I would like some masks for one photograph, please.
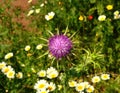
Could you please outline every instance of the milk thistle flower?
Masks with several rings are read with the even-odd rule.
[[[72,47],[72,42],[71,41],[67,36],[63,35],[56,35],[52,36],[49,40],[49,45],[48,43],[49,47],[49,50],[51,54],[57,58],[61,58],[67,55],[70,51]]]

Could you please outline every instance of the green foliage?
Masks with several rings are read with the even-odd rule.
[[[70,88],[68,84],[69,80],[84,81],[88,81],[92,85],[93,85],[95,89],[93,93],[119,93],[120,91],[120,48],[120,36],[119,38],[120,32],[120,14],[116,15],[114,13],[120,9],[120,1],[110,0],[50,0],[40,0],[35,4],[32,3],[26,4],[30,6],[27,10],[23,10],[19,5],[17,7],[9,8],[15,0],[9,0],[9,2],[3,2],[3,6],[0,6],[0,59],[2,64],[3,60],[6,64],[11,66],[15,71],[15,73],[19,72],[23,72],[23,78],[19,79],[16,77],[12,79],[7,78],[6,74],[3,73],[1,69],[0,74],[0,93],[27,93],[27,92],[31,93],[35,93],[36,91],[34,88],[35,83],[40,79],[45,79],[50,82],[54,82],[56,85],[56,90],[50,93],[78,93],[74,88]],[[51,36],[58,34],[64,34],[68,36],[72,40],[73,44],[73,48],[67,56],[60,59],[57,59],[50,54],[48,48],[48,41]],[[59,73],[58,77],[50,80],[47,77],[43,78],[40,77],[36,74],[41,70],[45,70],[51,67],[56,68]],[[96,75],[100,75],[104,73],[110,74],[110,80],[98,82],[99,83],[95,84],[90,80]],[[44,17],[50,12],[54,12],[56,14],[49,21]],[[11,52],[13,53],[13,57],[6,59],[4,58],[6,54]],[[99,20],[99,17],[103,15],[107,16],[103,21]],[[106,8],[108,4],[114,6],[110,10]],[[30,50],[26,51],[25,52],[25,48],[28,44],[30,46]],[[36,46],[40,44],[42,45],[42,49],[36,49]],[[35,13],[36,9],[40,9],[39,13]],[[34,10],[34,12],[28,15],[30,10]],[[58,85],[62,85],[62,89],[60,91]],[[26,23],[28,19],[30,23]],[[25,18],[25,21],[20,21]]]

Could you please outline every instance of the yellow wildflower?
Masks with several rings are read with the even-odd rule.
[[[112,10],[113,9],[113,5],[107,5],[106,8],[108,10]]]
[[[55,90],[56,89],[56,85],[52,82],[51,81],[48,85],[48,88],[47,88],[50,92]]]
[[[30,53],[28,53],[27,56],[28,57],[32,56],[32,54]]]
[[[83,21],[84,17],[80,15],[79,18],[80,21]]]

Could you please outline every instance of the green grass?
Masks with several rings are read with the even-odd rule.
[[[50,93],[78,93],[75,88],[76,87],[71,88],[68,83],[71,79],[77,82],[77,83],[86,81],[90,83],[94,88],[93,93],[120,93],[120,33],[120,16],[118,19],[114,19],[114,11],[120,11],[120,1],[108,0],[105,1],[103,0],[48,0],[45,2],[44,0],[40,0],[35,4],[29,3],[29,8],[23,11],[22,5],[16,6],[12,5],[15,1],[10,0],[2,2],[1,1],[0,12],[0,65],[4,61],[8,65],[12,67],[15,71],[15,73],[22,72],[24,78],[20,79],[15,76],[13,79],[10,79],[3,73],[1,68],[0,75],[0,93],[36,93],[36,90],[34,88],[35,83],[39,80],[44,79],[48,82],[52,82],[56,84],[56,89]],[[50,55],[48,48],[48,40],[52,34],[55,35],[59,33],[65,34],[70,38],[73,43],[73,47],[68,55],[60,59],[56,59],[55,57],[49,57]],[[59,74],[56,78],[50,79],[46,77],[41,78],[36,74],[41,70],[46,70],[51,67],[54,67],[58,72]],[[105,73],[110,74],[110,79],[105,81],[101,79],[99,83],[93,83],[92,79],[95,75],[100,76]],[[44,16],[51,12],[52,10],[55,14],[51,20],[47,21]],[[35,10],[40,8],[40,13],[32,13],[29,17],[27,15],[31,9]],[[13,53],[13,57],[6,59],[4,58],[6,54],[11,52]],[[99,21],[98,17],[105,14],[106,18],[104,21]],[[39,44],[43,45],[42,49],[38,50],[35,48]],[[107,10],[106,7],[108,5],[113,5],[113,8],[111,10]],[[29,51],[25,51],[25,48],[28,44],[31,47]],[[89,15],[93,17],[93,19],[88,19]],[[62,85],[62,89],[59,89],[58,85]],[[79,18],[81,15],[83,18],[81,21]],[[44,4],[44,6],[40,7],[41,4]]]

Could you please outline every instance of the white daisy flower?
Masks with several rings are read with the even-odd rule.
[[[106,80],[110,79],[110,75],[108,74],[102,74],[101,77],[102,80]]]
[[[6,66],[6,63],[5,62],[1,62],[0,65],[0,69],[1,69]]]
[[[10,71],[14,69],[10,66],[6,66],[2,68],[2,72],[5,74],[8,74],[6,73]]]
[[[118,15],[114,15],[114,19],[120,19],[120,14]]]
[[[39,50],[43,48],[43,46],[44,45],[40,44],[36,46],[36,49]]]
[[[16,76],[18,79],[22,79],[23,77],[23,73],[22,72],[18,72],[17,74],[16,72]]]
[[[43,79],[36,82],[38,83],[35,83],[34,88],[34,89],[39,90],[46,90],[47,87],[48,89],[48,82],[45,80]]]
[[[50,91],[54,91],[56,89],[56,85],[52,82],[50,82],[47,89]]]
[[[40,8],[36,9],[35,8],[35,13],[39,14],[38,13],[40,12]]]
[[[44,3],[43,3],[39,6],[42,7],[44,6]]]
[[[37,74],[39,77],[45,77],[46,75],[46,71],[44,70],[39,71]]]
[[[30,10],[27,15],[28,16],[32,15],[34,12],[34,10]]]
[[[56,78],[57,77],[59,73],[58,72],[55,68],[51,67],[47,69],[47,76],[49,79]]]
[[[54,12],[49,12],[48,15],[45,15],[45,19],[48,21],[52,19],[53,19],[53,18],[55,14]]]
[[[95,83],[100,82],[100,77],[99,76],[95,76],[92,78],[92,82]]]
[[[87,81],[83,82],[86,89],[87,88],[90,86],[89,82],[85,82]]]
[[[71,87],[75,87],[77,83],[77,82],[73,80],[68,82],[70,88]]]
[[[84,83],[82,82],[80,83],[78,83],[75,88],[77,90],[75,91],[82,92],[85,88]]]
[[[37,92],[35,93],[49,93],[49,90],[44,89],[42,90],[37,90]]]
[[[105,15],[100,15],[98,18],[99,21],[105,21],[106,17]]]
[[[86,89],[87,93],[90,93],[94,91],[94,87],[92,86],[90,86]]]
[[[28,45],[25,47],[25,51],[29,51],[31,47]]]
[[[13,70],[11,70],[7,72],[6,75],[8,78],[14,78],[15,76],[15,71]]]
[[[13,53],[11,52],[9,53],[7,53],[4,58],[7,59],[11,58],[12,56],[13,58]]]
[[[50,54],[48,54],[48,58],[51,59],[54,57]]]
[[[114,15],[119,15],[119,11],[117,9],[114,13]]]

